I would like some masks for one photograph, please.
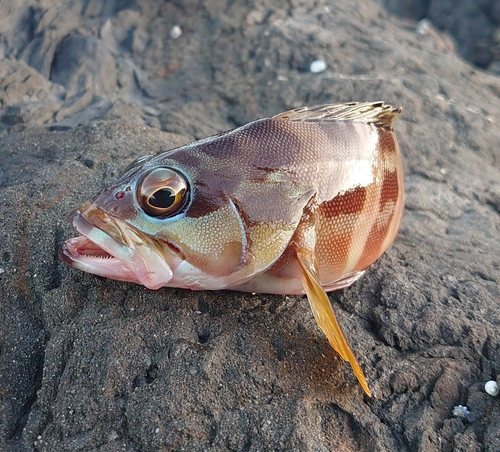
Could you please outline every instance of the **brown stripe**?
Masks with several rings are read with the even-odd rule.
[[[352,244],[354,231],[357,221],[366,201],[367,191],[366,187],[357,187],[337,196],[332,200],[321,204],[318,209],[319,221],[317,232],[317,241],[315,252],[320,273],[320,277],[322,281],[332,281],[341,277],[347,261]]]
[[[345,215],[354,214],[359,214],[363,209],[366,198],[366,187],[356,187],[336,196],[333,200],[322,203],[320,207],[324,216],[329,219],[337,217],[341,214]]]
[[[384,161],[389,161],[394,162],[398,158],[396,154],[398,149],[395,133],[391,131],[384,129],[379,129],[379,144],[378,144],[381,156]]]
[[[399,185],[398,176],[396,171],[392,171],[385,174],[382,186],[381,192],[380,205],[379,212],[383,212],[387,203],[394,203],[394,204],[398,201],[399,193]]]
[[[399,194],[399,186],[397,172],[393,171],[385,175],[381,189],[381,194],[378,212],[378,217],[374,223],[367,238],[361,258],[356,266],[356,270],[364,270],[376,260],[383,252],[382,246],[387,236],[390,232],[392,223],[394,220],[394,215],[398,200]]]
[[[291,165],[296,159],[301,146],[301,140],[290,131],[290,123],[282,124],[282,121],[274,121],[266,119],[254,122],[242,128],[214,138],[208,141],[204,140],[176,150],[168,156],[174,167],[178,167],[186,172],[192,179],[193,190],[192,203],[185,214],[191,218],[198,218],[209,214],[227,203],[228,198],[232,198],[235,192],[246,180],[265,181],[268,174]]]

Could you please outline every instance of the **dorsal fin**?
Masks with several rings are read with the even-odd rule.
[[[390,105],[386,105],[383,101],[360,103],[355,102],[340,104],[331,104],[299,108],[275,115],[272,119],[288,120],[293,121],[320,121],[343,120],[349,120],[371,124],[392,129],[393,123],[397,116],[402,110],[402,107],[394,108]]]

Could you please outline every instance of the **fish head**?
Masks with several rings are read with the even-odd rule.
[[[130,166],[116,183],[95,196],[70,214],[68,219],[79,236],[68,240],[61,246],[60,255],[63,261],[76,268],[108,278],[139,283],[151,289],[157,289],[164,286],[199,288],[204,287],[203,279],[223,278],[238,270],[244,262],[245,237],[239,214],[221,191],[217,193],[210,189],[210,180],[198,181],[196,170],[186,165],[180,170],[176,161],[156,160],[149,156]]]
[[[281,221],[280,209],[288,209],[293,203],[268,198],[278,189],[287,200],[303,198],[304,192],[281,181],[276,173],[258,175],[243,165],[235,165],[234,159],[208,159],[206,152],[198,153],[205,159],[201,162],[189,147],[176,152],[146,157],[131,165],[117,182],[92,198],[69,215],[69,220],[79,236],[68,240],[61,246],[60,253],[62,260],[71,266],[107,278],[138,283],[154,290],[164,286],[194,289],[223,289],[250,278],[276,260],[286,247],[300,218],[304,201],[296,207],[293,221]],[[283,187],[288,190],[284,196]]]

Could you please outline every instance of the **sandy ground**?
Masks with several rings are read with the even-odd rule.
[[[101,2],[96,0],[65,2],[44,0],[0,3],[0,449],[11,451],[175,451],[179,450],[256,451],[500,451],[500,400],[484,393],[484,382],[499,379],[500,367],[500,77],[479,70],[459,57],[452,39],[431,26],[397,18],[369,0],[263,2],[197,1],[158,2],[151,0]],[[195,292],[164,289],[154,292],[132,284],[112,282],[65,267],[56,256],[60,242],[73,235],[65,215],[115,179],[134,157],[157,152],[298,106],[355,100],[382,100],[405,109],[395,125],[405,161],[407,200],[402,229],[393,247],[352,287],[329,295],[370,383],[374,397],[364,396],[348,365],[335,355],[316,326],[305,298],[220,292]],[[322,73],[310,73],[310,63],[323,58],[328,68]],[[459,418],[451,413],[456,405],[468,406],[469,417]]]

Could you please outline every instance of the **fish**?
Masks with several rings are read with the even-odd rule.
[[[350,286],[383,254],[396,237],[403,213],[404,193],[402,161],[393,123],[402,109],[380,102],[350,103],[297,108],[155,155],[144,155],[128,166],[117,182],[96,195],[72,212],[68,218],[78,236],[66,240],[59,249],[60,258],[72,267],[107,278],[140,284],[154,290],[165,287],[199,290],[232,290],[256,293],[299,295],[306,293],[315,320],[333,348],[351,367],[365,393],[372,396],[366,378],[333,311],[327,292]]]

